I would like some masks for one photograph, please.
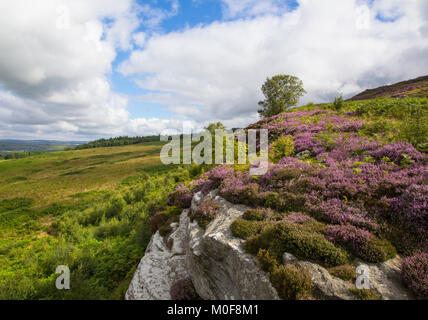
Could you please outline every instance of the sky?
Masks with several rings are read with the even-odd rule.
[[[328,102],[340,94],[349,97],[366,89],[409,79],[428,74],[428,1],[424,0],[148,0],[42,0],[1,0],[0,5],[0,139],[88,140],[125,135],[154,135],[166,131],[181,131],[184,122],[197,130],[211,122],[221,121],[228,127],[242,127],[258,120],[258,101],[263,99],[260,88],[266,78],[279,74],[291,74],[301,78],[307,93],[301,100],[301,104],[309,102]]]

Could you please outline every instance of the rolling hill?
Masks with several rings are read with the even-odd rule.
[[[369,89],[349,99],[349,101],[365,100],[369,99],[380,98],[398,98],[413,97],[424,98],[428,97],[428,76],[423,76],[418,78],[406,81],[400,82],[395,84],[379,87],[380,88]]]

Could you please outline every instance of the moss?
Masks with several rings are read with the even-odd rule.
[[[275,270],[278,266],[278,263],[274,256],[269,251],[264,249],[260,249],[257,255],[258,260],[260,264],[262,270],[266,272],[271,272]]]
[[[360,300],[382,300],[382,297],[375,291],[371,289],[361,289],[353,288],[348,290],[356,297]]]
[[[288,265],[284,266],[281,265],[273,270],[270,274],[270,280],[272,284],[277,291],[281,299],[288,300],[296,300],[307,299],[312,295],[313,287],[310,275],[307,271],[303,269],[299,269],[292,265]]]
[[[263,210],[257,209],[250,209],[245,212],[243,216],[243,219],[250,221],[261,221],[265,220],[266,216]]]
[[[355,279],[356,277],[356,270],[354,266],[350,265],[341,265],[343,266],[332,267],[334,268],[329,268],[328,270],[330,274],[345,281],[351,281]]]
[[[276,208],[279,201],[279,194],[276,192],[265,192],[259,194],[259,202],[262,206],[270,208]]]
[[[271,224],[262,229],[260,233],[254,232],[254,226],[250,226],[251,222],[246,221],[246,223],[239,223],[247,227],[248,233],[240,232],[246,236],[245,249],[250,253],[257,254],[260,249],[269,249],[275,256],[278,261],[281,261],[284,252],[288,252],[299,258],[309,260],[315,260],[327,266],[334,266],[346,264],[349,260],[348,255],[343,249],[336,247],[330,242],[325,239],[321,234],[314,232],[309,228],[286,221]],[[254,235],[250,236],[251,232]]]
[[[279,221],[283,219],[284,218],[284,214],[279,213],[272,210],[268,208],[258,208],[256,209],[251,209],[245,212],[243,216],[243,219],[250,221]]]
[[[262,232],[265,227],[269,225],[269,223],[268,222],[260,221],[249,221],[241,219],[237,220],[236,220],[232,223],[231,228],[232,234],[236,237],[242,238],[243,239],[247,239]]]

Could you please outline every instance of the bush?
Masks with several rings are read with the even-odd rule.
[[[177,281],[173,283],[170,290],[171,300],[201,300],[201,299],[197,293],[192,281],[190,278],[185,278],[187,279],[182,279]]]
[[[355,279],[356,277],[356,269],[354,266],[348,265],[344,265],[335,267],[327,269],[329,270],[327,271],[332,275],[345,281],[350,281]]]
[[[233,236],[238,237],[242,239],[247,239],[251,237],[252,236],[259,234],[268,224],[267,222],[255,221],[249,221],[240,219],[234,221],[231,226],[231,229]]]
[[[277,291],[281,299],[288,300],[299,300],[308,298],[311,296],[313,289],[311,278],[307,271],[303,269],[299,269],[292,265],[287,265],[285,266],[280,266],[276,268],[271,272],[270,276],[270,280],[272,284]]]
[[[367,231],[350,225],[341,225],[339,226],[328,226],[324,231],[328,240],[343,246],[350,250],[365,261],[376,263],[377,262],[383,262],[396,256],[396,251],[389,241],[377,239],[374,235]]]
[[[342,95],[336,98],[335,99],[333,105],[333,109],[338,112],[343,108],[344,104],[343,96]]]
[[[349,290],[352,294],[360,300],[382,300],[382,297],[375,291],[371,289],[361,289],[353,288]]]
[[[274,142],[272,144],[270,147],[269,153],[269,157],[272,162],[276,163],[285,157],[293,156],[295,147],[294,144],[292,137],[290,136],[283,135]]]
[[[197,221],[198,225],[202,228],[206,228],[211,221],[214,220],[218,210],[220,206],[210,198],[206,198],[195,211],[190,214],[190,218]]]
[[[278,263],[274,256],[267,250],[263,249],[260,249],[257,255],[258,260],[260,264],[262,270],[266,272],[271,272],[275,270],[278,266]]]
[[[318,261],[328,266],[344,265],[348,260],[348,256],[345,251],[340,248],[335,247],[332,243],[328,241],[320,234],[302,225],[298,225],[287,221],[283,221],[278,223],[272,223],[261,229],[252,229],[248,226],[246,230],[246,233],[242,232],[246,237],[256,230],[262,233],[250,236],[245,244],[246,250],[250,253],[257,254],[260,249],[265,249],[270,251],[278,261],[282,261],[282,256],[284,252],[290,253],[301,259],[312,260]],[[247,226],[248,221],[242,224]]]
[[[428,253],[420,253],[413,256],[403,259],[401,267],[401,278],[406,287],[410,289],[413,294],[418,298],[423,299],[428,299]]]

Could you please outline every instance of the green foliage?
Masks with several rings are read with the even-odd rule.
[[[262,232],[264,228],[268,225],[266,222],[254,221],[250,221],[241,219],[237,219],[239,220],[236,220],[232,223],[231,228],[232,234],[236,237],[242,238],[243,239],[247,239]],[[257,253],[256,251],[255,254]]]
[[[260,249],[257,255],[257,258],[260,264],[262,270],[266,272],[271,272],[275,270],[279,265],[277,261],[273,255],[267,250],[263,249]]]
[[[338,266],[330,268],[328,270],[330,274],[341,279],[345,281],[351,281],[355,279],[356,277],[356,269],[354,266],[350,265],[341,265],[343,266]]]
[[[304,95],[306,92],[303,88],[303,82],[298,78],[294,76],[286,75],[281,74],[267,79],[262,87],[262,91],[265,97],[265,101],[260,101],[259,105],[264,107],[258,111],[261,117],[270,117],[285,111],[289,108],[298,104],[300,97]]]
[[[218,123],[211,123],[206,127],[204,127],[204,129],[210,132],[213,137],[215,134],[215,130],[224,130],[227,128],[220,122],[216,122]]]
[[[333,103],[333,109],[338,112],[341,110],[344,105],[344,103],[343,96],[341,95],[338,97],[336,97]]]
[[[288,157],[293,155],[295,146],[292,138],[293,137],[284,135],[280,137],[274,142],[272,144],[269,151],[269,156],[270,160],[274,163],[276,163],[285,157]]]
[[[356,297],[360,300],[382,300],[381,296],[375,291],[371,289],[361,289],[353,288],[348,290]]]
[[[301,300],[309,298],[312,294],[313,289],[313,285],[309,273],[304,269],[299,269],[292,265],[281,266],[274,269],[270,274],[270,280],[272,284],[277,291],[281,299],[288,300]]]
[[[181,212],[180,208],[165,206],[168,194],[179,183],[193,176],[185,169],[149,176],[124,189],[124,186],[110,192],[91,192],[79,194],[75,202],[67,204],[57,204],[42,210],[34,208],[34,200],[27,198],[15,198],[0,201],[0,222],[1,230],[13,230],[22,234],[21,239],[4,240],[0,241],[0,299],[122,299],[140,259],[150,239],[151,234],[150,223],[155,212],[166,218],[160,226],[161,232],[167,232],[168,222],[177,218]],[[71,290],[63,291],[57,290],[55,286],[55,270],[58,265],[67,265],[71,272]],[[13,221],[13,229],[8,229]]]
[[[157,142],[161,141],[159,136],[136,137],[120,136],[122,137],[118,137],[107,139],[102,139],[94,141],[74,147],[77,150],[105,147],[122,146],[128,145],[139,144],[149,142]]]
[[[248,222],[247,220],[245,224],[241,222],[241,226],[247,227],[240,234],[247,237],[245,245],[246,250],[250,253],[257,254],[260,249],[270,250],[271,253],[274,254],[278,261],[281,261],[283,253],[287,252],[292,254],[299,258],[308,260],[308,259],[317,261],[327,266],[334,266],[346,264],[349,258],[347,253],[344,250],[334,246],[331,242],[327,241],[323,236],[309,227],[304,225],[299,225],[291,222],[285,221],[277,223],[272,223],[262,229],[260,233],[253,233],[253,236],[249,236],[253,230],[260,230],[260,228],[253,228],[248,225],[255,222]]]

